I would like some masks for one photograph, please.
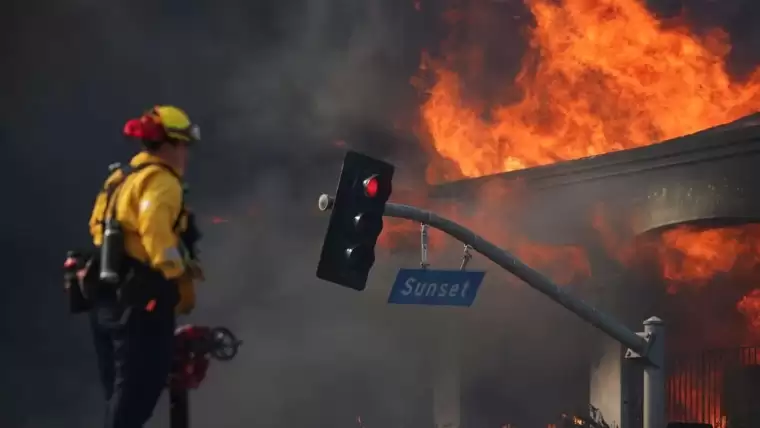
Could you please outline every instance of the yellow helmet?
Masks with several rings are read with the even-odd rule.
[[[153,108],[149,115],[153,116],[162,127],[165,133],[168,138],[177,141],[181,141],[192,142],[200,140],[200,129],[198,125],[192,123],[188,115],[181,109],[177,107],[168,105],[158,105]]]

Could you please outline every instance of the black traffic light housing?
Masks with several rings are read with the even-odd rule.
[[[367,278],[375,260],[375,246],[383,227],[383,216],[385,205],[392,193],[392,180],[395,166],[350,150],[345,156],[325,238],[317,270],[317,277],[343,286],[362,291],[366,286]]]

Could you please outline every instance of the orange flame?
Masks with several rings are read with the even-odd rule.
[[[727,34],[716,29],[700,39],[682,25],[667,26],[652,15],[640,0],[525,0],[537,22],[530,35],[531,53],[525,57],[515,83],[522,92],[522,99],[514,104],[496,106],[489,111],[466,103],[459,75],[453,68],[453,60],[432,59],[424,54],[421,68],[435,74],[435,84],[428,90],[429,98],[421,108],[421,114],[435,149],[444,158],[450,160],[455,171],[437,175],[433,180],[460,175],[475,177],[597,155],[651,144],[729,122],[760,109],[760,68],[744,82],[734,81],[726,71],[725,58],[730,49]]]
[[[675,405],[671,412],[677,414],[679,419],[703,423],[711,423],[715,428],[725,427],[725,418],[722,411],[721,394],[724,378],[722,370],[717,368],[705,373],[702,378],[696,380],[694,370],[679,368],[669,375],[667,388],[672,391],[673,400]],[[710,403],[707,407],[701,403]]]
[[[760,264],[760,224],[746,224],[740,226],[706,229],[702,229],[684,225],[667,230],[661,235],[659,245],[657,249],[663,277],[668,281],[668,292],[674,294],[685,287],[706,287],[716,275],[730,275],[731,279],[740,277],[753,281],[757,281],[756,270]],[[757,340],[760,336],[760,288],[752,290],[737,302],[737,309],[747,320],[749,333]]]
[[[705,230],[683,225],[664,232],[661,237],[662,244],[659,248],[663,277],[671,282],[669,293],[676,293],[678,284],[685,284],[703,286],[718,274],[731,272],[737,265],[741,257],[745,256],[751,252],[752,247],[746,239],[748,231],[745,227],[709,229]]]

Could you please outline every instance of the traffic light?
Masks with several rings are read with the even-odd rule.
[[[362,291],[366,286],[368,275],[375,261],[375,246],[383,227],[383,216],[385,205],[391,195],[394,166],[385,162],[349,150],[345,157],[341,173],[317,270],[317,277],[340,285]]]

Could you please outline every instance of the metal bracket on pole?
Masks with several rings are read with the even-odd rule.
[[[421,234],[421,260],[420,265],[422,269],[426,269],[429,267],[428,258],[428,230],[427,232],[428,224],[422,223],[420,228]]]
[[[465,270],[469,262],[472,258],[472,254],[470,252],[471,246],[465,243],[464,247],[461,266],[460,265],[460,270],[463,271]]]

